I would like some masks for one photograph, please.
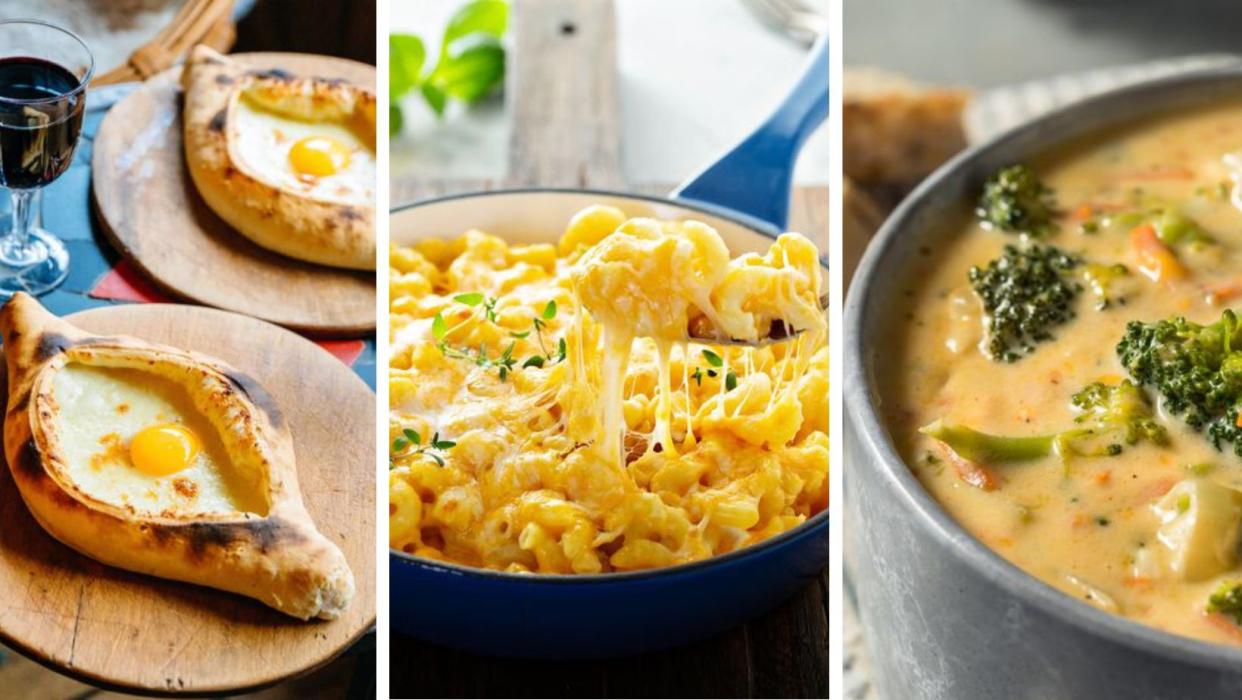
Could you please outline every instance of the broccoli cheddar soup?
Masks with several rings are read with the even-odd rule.
[[[1031,574],[1092,606],[1166,630],[1219,643],[1242,645],[1242,565],[1239,561],[1239,535],[1242,528],[1242,160],[1242,102],[1159,117],[1076,144],[1050,157],[998,170],[980,189],[972,220],[928,250],[904,280],[906,301],[891,317],[895,349],[882,373],[885,417],[901,453],[924,486],[958,522],[991,548]]]

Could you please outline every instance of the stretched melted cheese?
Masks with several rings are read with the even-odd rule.
[[[826,323],[817,303],[821,283],[816,250],[801,236],[785,235],[765,254],[732,259],[716,232],[701,223],[629,220],[615,208],[592,207],[574,218],[558,245],[512,246],[476,230],[452,241],[426,240],[391,252],[390,438],[420,436],[419,447],[396,442],[390,474],[390,546],[420,556],[509,571],[588,573],[666,566],[722,554],[790,529],[828,506]],[[790,342],[760,349],[712,348],[724,366],[708,363],[702,345],[685,342],[691,324],[710,323],[737,338],[763,336],[776,319],[804,332]],[[513,370],[502,379],[495,363],[512,343]],[[446,450],[422,449],[436,435],[456,444]]]

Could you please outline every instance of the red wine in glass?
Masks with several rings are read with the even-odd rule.
[[[82,125],[84,101],[78,77],[68,69],[48,60],[32,57],[15,56],[0,58],[0,186],[24,190],[45,186],[60,176],[70,165]]]
[[[59,238],[39,225],[39,191],[62,175],[70,167],[83,122],[87,88],[94,71],[93,56],[80,38],[67,30],[39,20],[0,20],[0,187],[7,188],[13,206],[7,225],[0,223],[0,300],[20,291],[38,295],[56,288],[66,277],[70,260],[67,248]]]

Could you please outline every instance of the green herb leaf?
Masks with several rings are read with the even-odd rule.
[[[561,338],[559,341],[558,354],[558,362],[565,360],[567,353],[567,344],[565,338]]]
[[[396,135],[402,131],[404,124],[404,117],[400,107],[394,103],[390,103],[389,108],[389,123],[390,135]]]
[[[738,380],[737,376],[734,372],[730,370],[726,375],[726,381],[725,383],[727,391],[733,391],[737,386]]]
[[[441,313],[437,313],[432,322],[432,333],[437,342],[443,341],[448,332],[448,327]]]
[[[446,108],[447,96],[441,88],[429,82],[422,84],[420,90],[425,100],[438,117],[443,117]]]
[[[474,33],[482,33],[497,38],[501,37],[508,29],[509,9],[507,0],[475,0],[462,6],[452,17],[447,25],[443,37],[441,54],[446,53],[448,46],[458,39]]]
[[[698,386],[701,386],[702,382],[703,372],[702,368],[696,367],[691,377],[691,378],[695,380]]]
[[[505,366],[501,366],[499,370],[499,377],[500,381],[504,382],[507,380],[508,372],[508,368]]]
[[[416,445],[421,445],[421,437],[418,432],[412,429],[407,428],[403,430],[403,435],[411,442]]]
[[[433,446],[437,449],[444,450],[449,449],[456,446],[457,443],[454,441],[445,440],[441,440],[436,442]]]
[[[472,307],[482,303],[485,297],[482,293],[465,293],[453,297],[453,300]]]
[[[389,85],[390,97],[393,103],[420,84],[426,57],[425,46],[420,37],[408,34],[393,34],[389,36],[390,55],[389,59],[390,65]]]
[[[423,454],[425,454],[432,459],[441,467],[445,466],[445,462],[443,458],[439,455],[433,452],[427,452]]]
[[[724,362],[722,357],[707,349],[703,349],[702,353],[708,364],[715,368],[723,367]]]
[[[522,368],[536,367],[543,368],[546,359],[542,356],[536,355],[529,358],[523,363]]]
[[[406,438],[402,437],[398,437],[393,441],[392,448],[392,452],[399,452],[403,450],[408,447],[410,443]]]
[[[545,307],[541,315],[544,320],[550,320],[556,317],[557,311],[557,305],[555,300],[550,300]]]
[[[521,339],[525,339],[530,335],[531,331],[526,331],[522,332],[510,332],[510,336],[514,338]]]
[[[468,103],[473,102],[487,95],[502,84],[505,71],[505,52],[498,39],[485,34],[477,33],[462,38],[454,44],[450,53],[444,56],[424,85],[424,96],[427,97],[425,87],[432,86],[443,94]],[[442,113],[443,105],[437,113]]]

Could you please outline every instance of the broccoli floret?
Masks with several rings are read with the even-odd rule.
[[[1123,292],[1118,289],[1120,282],[1129,277],[1131,271],[1123,264],[1106,264],[1093,263],[1085,265],[1084,277],[1097,299],[1095,309],[1101,311],[1116,305],[1123,305],[1127,302]]]
[[[1167,430],[1155,420],[1152,408],[1146,396],[1136,384],[1126,380],[1114,386],[1098,382],[1089,385],[1071,397],[1071,404],[1084,412],[1076,419],[1080,424],[1089,423],[1096,433],[1119,434],[1126,445],[1134,445],[1145,440],[1161,446],[1169,444]],[[1116,454],[1120,449],[1109,451]]]
[[[1223,450],[1222,443],[1232,443],[1234,452],[1242,458],[1242,427],[1238,424],[1242,410],[1242,325],[1233,311],[1225,310],[1218,322],[1205,326],[1177,317],[1152,323],[1131,322],[1117,348],[1118,357],[1135,381],[1156,391],[1169,412],[1180,417],[1195,430],[1204,431],[1217,450]]]
[[[944,443],[956,454],[969,461],[980,464],[1022,462],[1043,458],[1057,453],[1059,436],[1051,435],[1020,437],[999,436],[981,432],[968,427],[954,424],[946,424],[940,419],[918,430],[922,434]]]
[[[1081,284],[1072,280],[1070,274],[1080,263],[1078,258],[1056,247],[1034,244],[1024,247],[1006,246],[1001,257],[989,263],[986,268],[971,267],[969,279],[987,314],[987,352],[996,361],[1013,362],[1034,351],[1037,343],[1052,339],[1051,329],[1075,317],[1073,303],[1082,289]]]
[[[1210,596],[1207,607],[1208,613],[1219,613],[1233,619],[1237,624],[1242,625],[1242,583],[1236,582],[1225,582]]]
[[[1169,245],[1179,246],[1184,245],[1211,244],[1216,241],[1193,219],[1170,206],[1152,212],[1152,224],[1160,240]]]
[[[1005,231],[1040,236],[1052,232],[1056,227],[1054,221],[1056,206],[1053,190],[1040,181],[1031,169],[1024,165],[1015,165],[998,170],[986,183],[976,209],[976,214],[981,221],[990,226]]]
[[[1075,421],[1082,426],[1051,434],[1030,436],[1007,436],[984,433],[969,427],[938,420],[922,428],[918,432],[943,443],[964,459],[981,464],[1004,464],[1036,460],[1051,456],[1059,456],[1066,460],[1073,456],[1088,457],[1108,457],[1120,454],[1124,445],[1134,445],[1146,440],[1162,447],[1169,442],[1166,429],[1156,421],[1150,404],[1140,388],[1128,380],[1116,385],[1093,383],[1072,396],[1071,403],[1083,412]],[[1100,437],[1106,438],[1104,444],[1100,446]]]

